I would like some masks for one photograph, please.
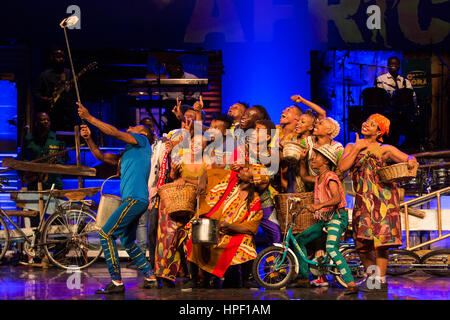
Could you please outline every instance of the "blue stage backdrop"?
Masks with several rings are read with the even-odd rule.
[[[0,80],[0,153],[17,153],[17,91],[15,83],[7,80]]]
[[[360,124],[356,124],[356,127],[348,126],[348,122],[344,120],[349,118],[349,111],[363,105],[362,94],[365,88],[373,87],[377,76],[387,72],[387,59],[392,56],[396,56],[402,59],[402,53],[394,51],[347,51],[332,50],[319,53],[320,58],[327,72],[322,71],[317,84],[318,90],[317,103],[321,104],[327,111],[327,115],[338,121],[341,127],[340,132],[336,140],[342,143],[354,142],[355,136],[355,132],[360,132]]]
[[[70,0],[41,2],[27,0],[23,1],[3,1],[0,5],[0,28],[2,32],[0,39],[5,42],[29,44],[33,50],[33,69],[36,78],[40,70],[41,52],[55,44],[64,45],[64,36],[59,24],[62,18],[76,13],[81,17],[79,29],[68,30],[72,50],[151,48],[186,50],[201,48],[207,50],[221,50],[223,54],[224,72],[222,86],[222,109],[224,113],[232,103],[241,100],[265,106],[276,123],[279,119],[281,110],[291,104],[289,97],[296,93],[310,99],[310,51],[336,49],[342,51],[350,47],[355,50],[413,51],[418,49],[433,50],[448,50],[450,42],[450,20],[448,13],[450,1],[406,0],[391,1],[377,0],[366,1],[354,0],[190,0],[106,1]],[[367,26],[370,19],[379,21],[379,28],[371,29]],[[379,10],[373,16],[367,13],[367,9],[375,4]],[[342,109],[337,92],[336,111]],[[364,60],[374,61],[373,56]],[[383,60],[383,52],[377,60]],[[358,66],[353,66],[357,75]]]

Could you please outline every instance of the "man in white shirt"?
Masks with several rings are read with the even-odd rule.
[[[389,72],[378,76],[375,83],[376,87],[384,89],[390,96],[392,98],[391,103],[392,109],[383,111],[395,125],[391,126],[393,128],[386,140],[387,143],[397,146],[406,146],[406,143],[410,144],[414,142],[413,137],[416,133],[413,129],[415,126],[415,117],[418,109],[416,94],[409,80],[399,75],[400,63],[400,59],[394,56],[388,59],[388,68]],[[409,98],[405,98],[400,95],[396,96],[395,91],[403,88],[412,89],[412,101],[409,101]]]
[[[166,63],[167,76],[168,79],[197,79],[198,77],[196,75],[183,71],[183,64],[178,60],[174,60]],[[200,95],[199,91],[194,92],[190,91],[183,90],[183,88],[178,88],[182,91],[172,91],[162,92],[162,100],[175,100],[179,98],[183,100],[198,100]]]
[[[175,101],[179,99],[187,104],[190,101],[194,101],[199,99],[201,92],[194,87],[190,87],[189,90],[185,87],[179,86],[181,87],[173,87],[169,89],[161,89],[161,99],[165,101]],[[165,65],[167,73],[163,76],[160,77],[164,77],[168,79],[197,79],[199,78],[195,75],[184,71],[182,63],[176,59],[166,61]],[[170,108],[166,108],[162,117],[162,122],[164,123],[164,127],[163,132],[167,133],[176,128],[179,128],[180,124],[179,119],[177,120],[172,112]]]
[[[394,91],[400,89],[405,88],[412,89],[413,91],[414,104],[416,105],[416,95],[410,81],[407,79],[399,75],[400,63],[400,59],[394,56],[388,59],[388,68],[389,72],[381,75],[377,77],[376,82],[376,86],[385,90],[392,97]]]

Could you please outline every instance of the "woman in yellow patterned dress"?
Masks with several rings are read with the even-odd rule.
[[[260,199],[251,182],[253,172],[248,168],[244,168],[238,172],[220,169],[208,170],[207,193],[200,198],[200,217],[220,220],[220,229],[219,244],[211,246],[193,244],[190,238],[187,243],[188,260],[193,263],[201,269],[218,278],[222,278],[230,266],[247,263],[255,259],[257,255],[254,238],[257,233],[262,215]],[[195,287],[196,280],[194,272],[192,279],[184,287]],[[248,275],[243,275],[245,280]]]

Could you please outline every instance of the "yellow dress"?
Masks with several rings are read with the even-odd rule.
[[[181,166],[181,177],[186,179],[195,180],[196,180],[202,176],[206,169],[207,165],[206,163],[198,164],[190,164],[182,163]],[[197,168],[193,168],[193,166],[197,166]]]

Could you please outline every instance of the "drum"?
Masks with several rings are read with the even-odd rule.
[[[395,111],[395,108],[407,108],[414,107],[414,92],[412,89],[406,88],[400,88],[402,89],[398,89],[393,92],[391,100],[391,104]]]
[[[449,170],[446,168],[436,168],[432,170],[433,183],[433,187],[437,189],[439,189],[448,186],[449,180]]]
[[[363,106],[367,108],[387,108],[389,105],[390,97],[389,95],[384,89],[376,87],[371,87],[363,90],[362,93],[363,102]]]
[[[419,192],[423,189],[424,184],[426,177],[426,170],[421,168],[417,168],[417,174],[415,177],[408,181],[400,182],[399,185],[400,186],[406,190],[410,191]]]

